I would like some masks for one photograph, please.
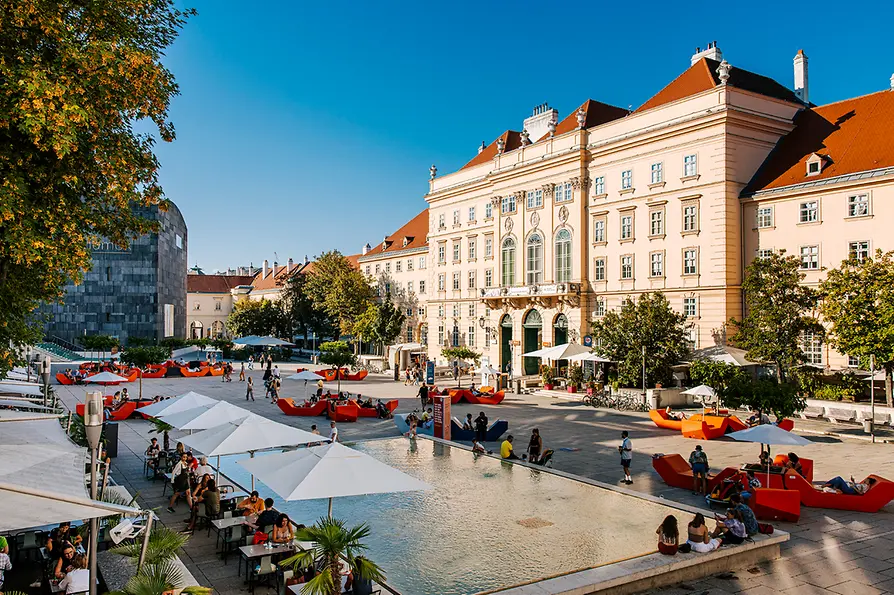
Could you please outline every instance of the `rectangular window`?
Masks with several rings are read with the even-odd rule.
[[[461,282],[460,273],[458,272],[454,272],[452,276],[452,286],[453,290],[460,290],[461,288]]]
[[[164,304],[164,333],[165,337],[170,337],[174,335],[174,318],[175,312],[173,304]],[[107,313],[107,322],[109,318]]]
[[[632,170],[626,170],[622,172],[621,179],[621,186],[622,190],[630,189],[633,187],[632,176]]]
[[[406,329],[406,340],[408,343],[413,342],[413,330],[412,326],[408,325]]]
[[[687,232],[698,231],[698,209],[697,205],[687,205],[683,207],[683,231]]]
[[[438,261],[440,265],[446,262],[446,245],[442,243],[438,245]]]
[[[452,338],[452,346],[457,348],[460,344],[460,335],[459,328],[456,326],[453,327]]]
[[[396,261],[395,264],[395,272],[402,272],[402,261]]]
[[[773,227],[773,206],[767,206],[765,207],[758,207],[756,214],[756,228],[766,228]]]
[[[601,317],[605,315],[605,300],[601,298],[598,298],[595,303],[594,316]]]
[[[455,241],[453,244],[452,249],[453,262],[459,262],[461,258],[460,259],[461,253],[461,246],[459,241]]]
[[[407,290],[408,294],[412,294],[413,292],[413,281],[408,281],[407,284]]]
[[[461,224],[460,217],[460,211],[458,210],[454,210],[453,213],[453,225],[456,226]]]
[[[390,282],[386,282],[385,285],[385,292],[386,296],[390,296],[391,294],[391,284]]]
[[[603,281],[606,279],[606,275],[605,258],[595,258],[594,275],[594,280],[599,281]]]
[[[800,203],[799,212],[799,223],[810,223],[818,221],[818,201],[808,201]]]
[[[628,280],[633,278],[633,257],[630,255],[621,256],[620,262],[621,264],[621,279]]]
[[[858,241],[849,243],[849,258],[858,262],[862,262],[869,257],[869,241]]]
[[[380,264],[376,264],[375,267],[375,274],[379,274],[381,269],[380,268]]]
[[[453,318],[459,318],[460,316],[460,305],[455,303],[452,307],[452,312]]]
[[[474,206],[468,208],[468,221],[473,223],[476,219],[476,209]]]
[[[485,287],[492,287],[493,283],[493,273],[492,269],[487,269],[485,272]]]
[[[852,368],[859,368],[860,362],[859,357],[852,356],[848,356],[848,358],[847,367]]]
[[[868,194],[861,194],[861,195],[848,196],[848,217],[855,217],[870,215],[869,202],[869,198]]]
[[[426,267],[426,257],[424,256],[420,256],[419,259],[419,269],[425,269]]]
[[[818,252],[818,245],[812,245],[810,246],[802,246],[800,249],[800,259],[801,257],[800,269],[815,270],[819,269]]]
[[[601,243],[606,241],[605,236],[605,219],[597,219],[594,221],[593,234],[593,239],[594,243]]]
[[[438,306],[438,317],[443,319],[445,311],[445,306],[442,304]]]
[[[444,345],[445,340],[444,333],[445,330],[443,325],[439,325],[438,330],[438,341],[439,345]]]
[[[602,195],[606,193],[605,188],[605,180],[604,176],[600,176],[595,178],[594,183],[594,191],[597,196]]]
[[[823,366],[822,341],[811,332],[804,332],[801,338],[801,346],[804,356],[804,362],[808,364]]]
[[[467,335],[467,344],[470,348],[475,346],[475,327],[469,325]]]
[[[684,177],[696,176],[698,172],[697,169],[697,155],[688,155],[684,157],[684,164],[683,173]]]
[[[477,243],[476,238],[468,238],[468,245],[467,249],[468,253],[468,259],[477,259]]]
[[[650,276],[655,277],[663,277],[663,253],[658,252],[650,254]]]
[[[391,263],[390,262],[386,262],[385,265],[385,272],[386,274],[390,273],[391,265]]]
[[[654,236],[661,235],[664,233],[663,220],[664,210],[655,210],[650,213],[650,234]]]
[[[176,248],[181,249],[182,249],[183,245],[183,238],[179,234],[175,234],[175,242]]]
[[[425,317],[425,311],[424,307],[421,307],[421,306],[417,308],[417,316],[420,317]]]
[[[527,208],[531,209],[534,208],[538,208],[543,206],[543,193],[542,189],[538,189],[527,193]]]
[[[692,275],[697,274],[697,249],[686,249],[683,253],[683,275]]]
[[[769,258],[773,253],[773,249],[771,248],[764,248],[762,249],[757,249],[757,258],[762,258],[760,259]]]
[[[414,264],[412,258],[408,258],[406,262],[406,267],[407,271],[413,271],[414,269]]]
[[[514,213],[516,210],[516,199],[515,195],[509,195],[502,197],[501,205],[501,212],[505,214],[508,213]]]
[[[488,203],[485,203],[485,218],[487,219],[491,219],[492,217],[492,206],[490,202],[486,202]]]
[[[221,311],[222,307],[221,301],[217,300],[216,302],[215,300],[215,310],[217,311]]]
[[[663,163],[656,163],[651,165],[651,184],[657,184],[663,181]]]
[[[485,258],[493,258],[493,237],[485,237]]]
[[[696,297],[683,297],[683,314],[688,317],[696,317],[697,308]]]
[[[472,270],[468,272],[468,289],[475,289],[477,284],[477,271]]]
[[[697,327],[695,328],[691,328],[686,330],[686,335],[685,339],[688,346],[690,350],[694,350],[698,348],[698,331]]]
[[[445,291],[446,287],[446,276],[443,272],[438,275],[438,291]]]
[[[419,293],[421,294],[425,294],[425,288],[426,290],[425,284],[425,280],[420,280],[419,283]]]
[[[621,239],[633,239],[633,215],[622,215],[621,218],[621,231],[620,235]]]
[[[366,265],[365,267],[365,271],[366,275],[371,275],[371,267],[370,265]]]
[[[445,215],[443,214],[439,214],[439,220],[438,218],[439,225],[439,229],[445,229],[446,227],[446,222]]]
[[[476,306],[474,302],[470,303],[468,308],[469,316],[470,318],[474,318],[476,313]]]
[[[572,200],[572,187],[570,183],[563,184],[556,184],[554,191],[554,202],[567,202]]]

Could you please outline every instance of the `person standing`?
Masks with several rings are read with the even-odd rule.
[[[330,422],[330,428],[329,439],[331,443],[339,442],[338,435],[338,430],[334,421]]]
[[[239,380],[240,382],[245,381],[245,364],[246,363],[242,362],[240,371]]]
[[[488,419],[483,410],[475,420],[476,440],[483,443],[486,439],[486,435],[488,424]]]
[[[429,399],[428,392],[428,387],[426,384],[422,384],[419,389],[417,393],[421,401],[421,405],[424,410],[427,405]]]
[[[707,475],[709,466],[708,462],[708,458],[701,445],[696,445],[694,451],[690,454],[689,461],[692,470],[693,480],[693,494],[707,494]]]
[[[632,444],[629,438],[629,433],[623,430],[621,434],[622,442],[618,448],[621,459],[621,466],[623,467],[625,476],[621,482],[629,485],[633,483],[630,473],[630,467],[632,459]]]
[[[527,450],[528,456],[528,460],[533,463],[537,462],[540,456],[542,449],[542,440],[539,434],[539,429],[534,428],[532,432]]]
[[[249,355],[248,360],[248,370],[253,370],[254,361],[254,357],[251,355]]]
[[[280,371],[278,367],[279,366],[274,366],[273,369],[273,377],[277,379],[280,379],[281,375]]]
[[[253,382],[252,377],[249,376],[247,379],[246,396],[246,401],[250,400],[255,401],[253,394]]]

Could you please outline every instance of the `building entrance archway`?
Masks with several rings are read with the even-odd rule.
[[[526,315],[523,321],[523,349],[522,353],[526,353],[540,349],[542,345],[542,317],[538,311],[532,309]],[[539,373],[540,359],[531,357],[523,357],[523,364],[524,375],[535,375]]]
[[[512,361],[512,349],[513,331],[512,318],[507,314],[502,317],[500,325],[500,364],[502,373],[508,370],[507,365]]]

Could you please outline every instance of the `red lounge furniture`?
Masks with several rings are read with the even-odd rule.
[[[650,417],[657,427],[672,430],[681,431],[682,427],[682,420],[677,420],[669,419],[665,409],[653,409],[648,412]]]
[[[814,464],[813,459],[799,458],[799,462],[801,466],[802,471],[801,475],[809,482],[813,483],[813,470]],[[774,457],[773,466],[783,467],[789,460],[787,454],[778,454]],[[765,473],[763,477],[767,477]]]
[[[200,367],[198,371],[190,371],[186,366],[181,366],[180,369],[181,374],[185,377],[200,377],[208,375],[210,368],[208,367]]]
[[[667,485],[683,489],[692,490],[693,486],[693,480],[691,467],[685,459],[679,454],[672,454],[653,457],[652,461],[653,467]],[[709,492],[713,489],[714,484],[713,477],[709,475]]]
[[[469,400],[472,395],[471,391],[467,389],[450,389],[447,394],[451,397],[451,404],[457,404],[464,400],[467,402],[472,402]]]
[[[305,407],[297,406],[292,398],[281,398],[276,401],[278,406],[286,415],[295,416],[317,416],[325,414],[327,410],[327,405],[326,401],[319,401],[311,407]]]
[[[151,367],[149,371],[142,371],[141,375],[143,379],[152,378],[162,378],[165,376],[167,369],[163,367]]]
[[[336,381],[337,377],[339,371],[335,369],[328,369],[326,370],[319,370],[315,371],[316,374],[322,377],[327,381],[331,382]]]
[[[367,408],[357,406],[358,416],[361,417],[367,417],[374,418],[378,417],[376,409],[367,407]],[[389,412],[393,414],[396,409],[398,405],[398,399],[385,401],[384,405]]]
[[[801,504],[798,492],[791,490],[758,488],[753,490],[748,502],[757,517],[762,520],[771,520],[791,522],[797,522],[800,516]]]
[[[224,367],[222,366],[211,366],[209,369],[209,373],[211,376],[218,377],[222,376],[224,373]]]
[[[812,507],[854,511],[859,512],[877,512],[894,499],[894,483],[879,476],[873,475],[867,476],[876,479],[876,483],[863,495],[850,495],[824,492],[821,488],[819,489],[794,471],[789,470],[782,474],[770,474],[769,488],[784,489],[799,492],[802,505]],[[755,471],[755,475],[761,482],[763,486],[767,480],[767,475]]]
[[[505,391],[498,391],[493,396],[475,395],[470,393],[467,399],[469,403],[485,405],[496,405],[503,401],[505,397]]]
[[[710,415],[703,416],[700,414],[696,414],[681,422],[681,430],[683,435],[688,438],[708,440],[715,439],[723,436],[726,432],[729,423],[727,417],[721,417]]]
[[[103,400],[103,406],[107,408],[111,406],[115,395],[104,395]],[[83,417],[84,413],[85,403],[78,403],[76,406],[76,414]]]
[[[153,401],[149,400],[142,401],[129,401],[124,403],[116,410],[109,410],[109,415],[108,420],[118,422],[126,420],[132,416],[140,408],[152,404]]]
[[[66,376],[65,374],[61,373],[56,373],[55,377],[58,383],[62,385],[75,385],[75,380]]]
[[[361,381],[365,379],[368,375],[368,370],[361,370],[355,373],[351,374],[347,373],[346,370],[339,370],[339,375],[341,380],[350,381]]]
[[[356,422],[358,418],[360,409],[353,400],[343,404],[338,404],[336,400],[330,400],[327,414],[330,420],[338,422]]]
[[[496,392],[495,388],[496,387],[484,385],[486,386],[481,386],[478,390],[478,392],[485,394],[492,394]]]
[[[794,427],[794,421],[790,419],[783,419],[778,422],[777,426],[782,429],[791,432]]]

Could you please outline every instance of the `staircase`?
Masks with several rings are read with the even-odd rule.
[[[50,357],[51,361],[60,362],[68,362],[82,360],[85,358],[78,353],[70,349],[53,342],[41,342],[34,346],[37,353]]]

